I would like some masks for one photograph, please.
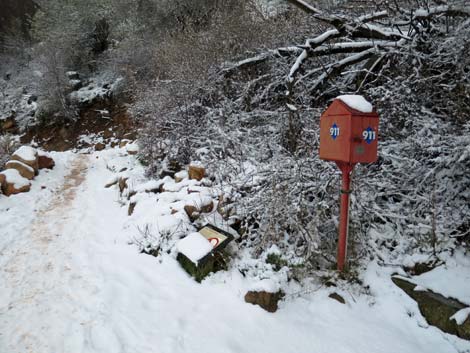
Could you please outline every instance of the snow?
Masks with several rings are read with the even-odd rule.
[[[37,176],[31,191],[11,198],[0,197],[0,352],[17,353],[31,352],[40,353],[60,352],[75,353],[172,353],[267,352],[364,353],[469,352],[470,343],[427,325],[419,312],[418,305],[391,282],[390,277],[398,269],[383,267],[374,262],[359,277],[370,290],[369,294],[348,285],[344,291],[337,289],[348,300],[346,306],[327,297],[332,291],[313,279],[310,287],[300,287],[295,281],[287,282],[287,275],[281,271],[275,272],[265,263],[266,272],[259,273],[264,261],[245,258],[241,250],[234,258],[229,270],[212,274],[199,284],[188,276],[175,259],[174,254],[163,252],[158,258],[140,253],[138,247],[131,243],[139,233],[137,227],[148,223],[156,229],[164,229],[183,235],[195,231],[184,227],[189,223],[182,211],[172,215],[170,207],[181,207],[195,194],[187,194],[187,186],[177,192],[139,193],[134,196],[139,199],[134,213],[130,218],[117,190],[103,187],[123,166],[129,167],[129,177],[139,185],[145,183],[144,171],[133,156],[123,155],[119,149],[111,149],[87,155],[51,152],[57,167]],[[251,288],[278,284],[287,295],[274,315],[258,307],[244,302],[244,295]],[[239,270],[238,261],[250,268],[243,276]]]
[[[179,252],[183,254],[190,259],[193,263],[197,264],[201,259],[212,251],[213,247],[211,243],[204,237],[198,232],[195,232],[190,234],[178,242],[177,247]]]
[[[455,320],[457,324],[458,325],[462,325],[467,319],[470,315],[470,306],[469,308],[465,308],[460,310],[450,317],[450,320]]]
[[[369,113],[373,112],[373,108],[372,104],[367,101],[363,96],[357,95],[341,95],[335,98],[340,100],[350,107],[361,112],[365,113]]]
[[[38,156],[43,156],[51,158],[51,154],[45,151],[39,149],[37,150]]]
[[[185,170],[183,170],[175,174],[175,178],[179,178],[179,179],[183,180],[188,178],[188,172]]]
[[[288,103],[286,104],[289,110],[293,112],[294,112],[298,110],[297,107],[296,107],[293,105]]]
[[[270,293],[275,293],[279,291],[280,287],[279,283],[271,279],[264,279],[262,280],[257,282],[249,286],[248,289],[251,291],[264,291]]]
[[[127,143],[125,147],[127,152],[133,153],[137,153],[139,151],[139,147],[138,144],[134,143]]]
[[[12,154],[17,156],[23,160],[28,161],[35,161],[37,157],[37,153],[36,149],[33,148],[28,146],[22,146]]]
[[[16,189],[19,189],[26,186],[30,185],[30,183],[26,178],[22,177],[18,171],[19,170],[13,169],[7,169],[0,173],[0,174],[4,175],[6,178],[7,183],[12,183]]]
[[[149,192],[151,191],[158,190],[161,186],[163,182],[162,181],[150,180],[135,187],[134,190],[134,191],[139,192]]]

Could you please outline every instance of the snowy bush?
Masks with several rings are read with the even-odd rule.
[[[0,170],[3,170],[5,164],[10,158],[13,153],[18,147],[18,143],[12,136],[8,135],[2,135],[4,136],[0,136]]]
[[[143,133],[143,158],[154,172],[175,145],[166,141],[180,140],[183,132],[191,143],[189,158],[203,161],[214,175],[230,207],[242,221],[240,226],[241,242],[260,253],[275,242],[290,258],[303,257],[306,269],[328,267],[334,262],[338,219],[339,176],[335,165],[318,160],[318,119],[330,100],[340,94],[359,93],[370,99],[381,116],[379,162],[369,166],[358,166],[355,172],[350,227],[350,254],[353,261],[376,256],[386,261],[414,249],[431,253],[447,247],[454,239],[468,235],[470,211],[468,201],[469,179],[464,175],[469,166],[468,91],[469,87],[468,52],[469,9],[457,3],[434,8],[432,3],[425,9],[403,1],[408,8],[391,8],[377,13],[348,16],[348,8],[336,17],[308,7],[315,36],[300,47],[290,45],[269,51],[262,50],[247,59],[225,64],[202,83],[204,92],[185,96],[185,104],[170,106],[162,113],[162,105],[150,106],[145,115],[149,123]],[[166,129],[172,123],[182,128]],[[233,222],[233,212],[226,215]]]

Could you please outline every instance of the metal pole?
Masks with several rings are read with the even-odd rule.
[[[350,194],[351,192],[350,188],[350,184],[351,180],[350,175],[355,165],[344,163],[337,163],[342,172],[342,182],[340,202],[340,214],[339,237],[338,242],[337,265],[338,270],[342,272],[344,269],[346,258],[347,245],[349,222],[349,210]]]

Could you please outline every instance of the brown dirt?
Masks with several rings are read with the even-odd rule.
[[[96,134],[103,137],[107,143],[114,138],[115,140],[128,139],[133,140],[136,138],[138,126],[130,116],[125,107],[115,105],[105,102],[100,102],[83,109],[77,121],[59,125],[36,126],[28,130],[21,138],[21,143],[24,144],[34,140],[44,149],[48,151],[63,151],[75,148],[85,148],[90,146],[84,143],[79,143],[78,139],[82,135],[87,135]],[[100,110],[108,110],[110,117],[105,119],[101,115]]]

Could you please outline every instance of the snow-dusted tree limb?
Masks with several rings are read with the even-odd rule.
[[[327,79],[332,78],[340,74],[343,69],[347,67],[363,61],[367,59],[373,55],[378,50],[375,48],[371,48],[361,52],[347,57],[341,60],[330,65],[323,74],[318,77],[310,87],[311,92],[316,90],[316,89],[320,88]]]
[[[398,47],[405,43],[403,41],[411,39],[400,31],[393,28],[385,28],[379,25],[369,23],[388,17],[388,12],[384,11],[376,12],[355,18],[349,18],[342,16],[330,16],[314,10],[304,1],[288,0],[292,4],[313,15],[315,19],[328,23],[335,28],[327,31],[312,39],[307,40],[304,45],[298,46],[303,50],[298,56],[291,68],[287,78],[288,83],[293,83],[296,75],[305,61],[312,56],[360,52],[370,48],[383,49],[387,47]],[[341,43],[331,43],[331,41],[342,37],[346,40]],[[363,39],[357,42],[350,41],[356,39]]]
[[[230,73],[234,71],[243,69],[247,67],[255,65],[267,60],[270,55],[269,51],[268,53],[263,53],[259,55],[233,63],[227,64],[225,68],[222,71],[226,74]]]
[[[290,3],[308,13],[313,14],[322,14],[322,11],[309,4],[305,1],[301,0],[286,0]]]
[[[388,17],[388,13],[385,9],[384,11],[377,12],[360,16],[357,20],[358,23],[366,23],[372,21],[378,20],[384,18]]]
[[[330,45],[323,45],[314,49],[307,49],[310,56],[317,56],[333,54],[345,53],[349,53],[360,52],[370,48],[384,48],[399,47],[404,41],[363,41],[361,42],[348,42],[334,43]]]
[[[304,48],[313,49],[319,46],[330,39],[340,37],[340,32],[335,29],[327,31],[320,35],[312,39],[308,39],[305,44]],[[307,49],[304,49],[297,59],[295,63],[292,67],[288,76],[288,81],[293,82],[296,74],[305,60],[308,58],[309,54]]]
[[[438,6],[425,9],[419,8],[414,14],[413,18],[418,20],[427,19],[431,17],[439,15],[454,16],[459,16],[470,17],[470,5],[441,5],[443,6]]]

